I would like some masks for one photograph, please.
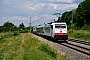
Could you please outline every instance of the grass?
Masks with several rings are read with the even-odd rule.
[[[20,34],[16,31],[14,32],[12,32],[0,33],[0,40],[4,39],[5,38],[9,38],[9,37],[18,35]]]
[[[55,50],[50,47],[48,47],[50,46],[46,44],[35,38],[29,34],[27,33],[22,33],[24,34],[20,34],[16,36],[13,36],[9,38],[5,38],[1,40],[0,41],[0,60],[70,60],[64,56],[63,56],[56,52],[58,51]]]
[[[79,31],[75,30],[74,30],[72,35],[71,31],[71,29],[68,34],[69,34],[69,38],[72,38],[80,40],[86,41],[90,42],[90,32],[89,31],[77,30]]]

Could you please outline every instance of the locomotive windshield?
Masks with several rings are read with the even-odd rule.
[[[66,28],[66,25],[64,24],[55,24],[55,28]]]

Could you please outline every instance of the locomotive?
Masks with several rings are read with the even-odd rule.
[[[49,23],[44,25],[40,25],[34,26],[32,28],[32,32],[35,34],[46,37],[50,37],[51,38],[55,41],[59,40],[62,41],[66,41],[68,38],[67,28],[67,24],[64,22],[56,23],[58,22],[52,22],[54,23]]]

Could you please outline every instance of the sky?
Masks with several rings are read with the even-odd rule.
[[[53,22],[55,18],[56,21],[57,20],[57,16],[52,14],[58,13],[62,14],[60,16],[66,11],[70,11],[77,8],[79,6],[77,5],[81,3],[79,2],[83,2],[83,0],[0,0],[0,26],[1,26],[6,22],[8,21],[12,23],[17,26],[18,26],[22,23],[24,23],[24,24],[26,27],[29,26],[30,20],[30,16],[31,18],[32,26],[39,25],[46,23]]]

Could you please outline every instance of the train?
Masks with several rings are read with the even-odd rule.
[[[68,38],[67,28],[67,24],[64,22],[57,22],[59,23],[55,22],[51,22],[53,23],[50,23],[42,25],[37,25],[32,27],[32,33],[39,35],[39,36],[48,37],[55,41],[59,41],[57,40],[62,41],[66,41]]]

